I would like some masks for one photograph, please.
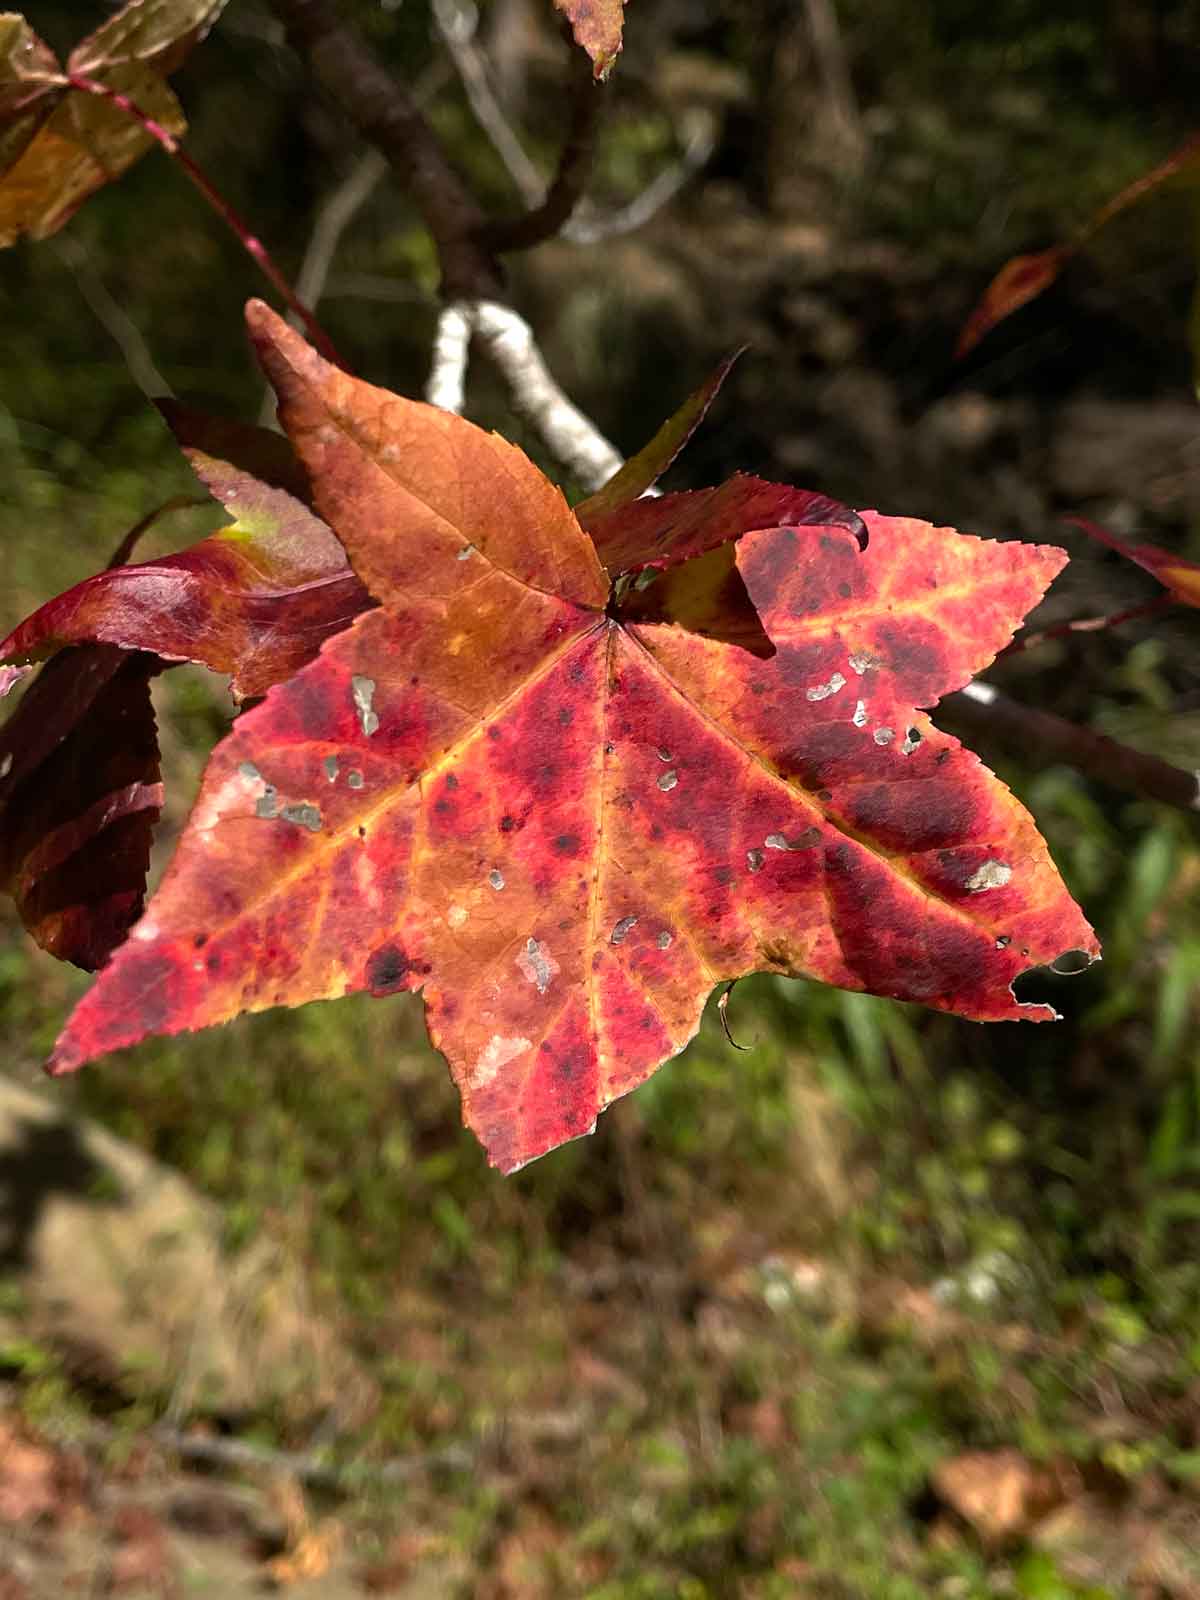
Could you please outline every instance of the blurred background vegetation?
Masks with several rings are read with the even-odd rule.
[[[1065,1014],[1058,1027],[977,1026],[889,1003],[766,978],[740,985],[730,1007],[738,1054],[714,1026],[581,1141],[506,1182],[488,1171],[409,997],[259,1015],[207,1036],[149,1044],[52,1091],[179,1170],[221,1205],[230,1248],[266,1234],[302,1268],[371,1396],[354,1421],[298,1403],[207,1425],[360,1467],[359,1489],[330,1501],[356,1552],[345,1590],[436,1595],[645,1597],[1200,1596],[1200,861],[1195,820],[974,739],[1031,808],[1107,953],[1084,977],[1025,980]],[[619,208],[680,157],[690,118],[708,117],[714,146],[701,172],[639,231],[586,246],[557,241],[511,263],[511,291],[567,390],[625,450],[636,448],[731,346],[751,347],[673,478],[679,488],[714,481],[735,467],[972,531],[1063,542],[1075,557],[1039,622],[1133,605],[1152,584],[1056,521],[1075,511],[1200,559],[1200,445],[1185,328],[1195,275],[1195,190],[1166,195],[1112,227],[1049,293],[1000,329],[960,368],[949,357],[974,298],[1009,255],[1055,243],[1196,128],[1200,17],[1190,0],[838,0],[833,56],[798,0],[640,0],[631,7],[593,190],[599,209]],[[141,387],[165,385],[211,409],[254,418],[263,396],[240,331],[241,302],[263,289],[251,264],[157,151],[86,206],[59,237],[0,257],[0,627],[99,566],[126,527],[191,481]],[[337,108],[315,94],[260,0],[236,0],[174,83],[192,119],[190,146],[294,276],[320,212],[363,157]],[[1195,615],[1183,613],[1015,656],[990,675],[1015,694],[1188,766],[1200,766],[1200,655]],[[343,232],[320,317],[364,377],[419,395],[437,311],[433,250],[406,198],[384,177]],[[422,0],[346,7],[426,105],[452,152],[498,213],[518,207],[510,179],[475,123]],[[478,38],[533,159],[551,171],[562,126],[565,52],[545,0],[489,0]],[[0,1352],[13,1395],[40,1421],[102,1415],[132,1438],[170,1402],[128,1373],[97,1384],[62,1352],[25,1341]],[[0,924],[0,1051],[7,1072],[30,1083],[84,977],[41,955],[8,913]],[[232,714],[223,684],[181,668],[156,690],[169,791],[161,853],[178,834],[207,753]],[[459,1441],[477,1454],[387,1489],[371,1464]],[[480,364],[473,367],[468,414],[540,450]],[[96,24],[99,7],[45,0],[30,20],[59,49]],[[164,523],[147,551],[181,544],[219,521],[214,508]]]

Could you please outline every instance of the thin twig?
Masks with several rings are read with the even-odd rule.
[[[546,186],[541,174],[526,153],[492,89],[484,59],[475,42],[479,17],[474,0],[432,0],[433,18],[461,80],[474,117],[488,137],[528,207],[538,207],[546,197]]]
[[[319,206],[297,280],[297,295],[315,314],[325,289],[332,263],[344,231],[371,195],[388,168],[387,162],[374,147],[369,147]],[[277,403],[274,391],[268,383],[264,391],[259,413],[259,424],[270,425],[276,415]],[[293,313],[288,316],[294,326],[300,326],[300,319]]]
[[[993,738],[1028,755],[1031,751],[1044,760],[1061,761],[1114,788],[1193,812],[1200,810],[1200,773],[1177,767],[1061,717],[1017,701],[987,683],[976,681],[942,701],[938,711],[978,734]]]
[[[638,230],[670,202],[705,164],[713,153],[716,140],[716,120],[710,113],[700,107],[685,115],[686,141],[680,159],[654,177],[641,192],[626,204],[609,213],[596,211],[584,203],[578,214],[570,219],[561,230],[562,236],[574,243],[591,244]]]
[[[150,116],[125,94],[83,74],[69,73],[66,80],[70,87],[109,101],[138,123],[176,162],[214,211],[228,226],[284,301],[301,319],[314,343],[328,359],[339,365],[344,365],[330,339],[290,285],[262,243],[171,132]]]
[[[1079,619],[1055,625],[1020,636],[1012,641],[1000,654],[1005,655],[1020,653],[1050,640],[1114,628],[1126,622],[1159,615],[1177,603],[1176,597],[1168,592],[1153,600],[1103,616]]]
[[[594,425],[567,397],[549,373],[528,322],[510,307],[491,301],[479,301],[464,307],[473,330],[507,382],[517,409],[538,429],[551,452],[585,488],[593,492],[609,480],[621,467],[624,459]]]
[[[96,319],[118,347],[134,383],[150,399],[174,393],[172,387],[157,367],[146,341],[134,321],[109,291],[78,241],[67,236],[61,236],[51,241],[51,246],[75,279],[81,295]]]
[[[321,300],[336,251],[345,230],[370,197],[388,169],[388,164],[380,152],[371,146],[360,158],[319,207],[297,281],[297,291],[303,301],[315,310]]]

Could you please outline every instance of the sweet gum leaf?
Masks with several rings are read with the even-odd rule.
[[[592,1129],[598,1113],[688,1043],[713,985],[759,969],[804,976],[988,1020],[1052,1017],[1049,1007],[1018,1004],[1010,986],[1021,971],[1097,945],[1026,812],[975,756],[933,727],[922,710],[989,662],[1066,559],[1055,549],[969,539],[919,522],[868,515],[869,549],[842,527],[773,527],[744,535],[736,549],[737,570],[775,650],[768,659],[676,624],[621,621],[587,538],[557,492],[518,451],[456,416],[387,395],[327,365],[263,305],[252,304],[249,324],[321,511],[381,604],[325,643],[318,658],[242,717],[214,755],[177,855],[146,914],[68,1021],[49,1066],[58,1073],[149,1035],[204,1027],[247,1011],[352,993],[423,989],[432,1042],[448,1057],[469,1123],[504,1172]]]

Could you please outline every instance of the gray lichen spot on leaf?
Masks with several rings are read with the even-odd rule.
[[[767,836],[764,842],[767,848],[786,851],[799,851],[811,848],[821,841],[821,831],[815,827],[809,827],[795,838],[790,840],[782,833],[773,833]]]
[[[860,676],[884,664],[882,660],[869,652],[864,651],[852,654],[849,658],[849,664],[852,670]]]
[[[672,754],[665,746],[660,746],[657,750],[658,759],[664,763],[669,764],[673,758]]]
[[[466,543],[458,553],[456,559],[459,561],[466,561],[475,553],[476,547],[470,543]]]
[[[829,697],[845,686],[846,680],[841,673],[835,673],[827,683],[817,685],[806,690],[806,699],[811,702],[819,702]]]
[[[347,780],[348,786],[352,789],[357,790],[363,787],[364,780],[362,772],[357,769],[353,769],[348,773]]]
[[[376,687],[375,679],[362,675],[354,675],[351,680],[352,698],[364,735],[371,736],[376,732],[379,726],[379,718],[373,707],[373,699]]]
[[[257,817],[270,820],[278,816],[280,810],[277,791],[273,785],[267,785],[263,793],[256,802],[255,813]]]
[[[657,786],[663,791],[669,791],[675,788],[678,782],[678,776],[675,770],[670,770],[660,776],[657,780]]]
[[[280,819],[303,827],[313,832],[321,831],[322,819],[319,808],[309,803],[298,803],[284,806],[278,813]]]
[[[518,956],[517,964],[523,975],[535,985],[539,994],[545,994],[549,988],[552,977],[558,969],[557,963],[552,962],[548,948],[532,937],[528,937],[525,948]]]
[[[748,869],[751,873],[756,873],[762,868],[765,858],[762,849],[753,848],[746,852],[746,857]]]
[[[917,728],[909,728],[900,746],[901,754],[908,755],[914,752],[922,741],[922,736]]]
[[[657,945],[659,949],[665,949],[669,948],[672,942],[672,935],[669,931],[663,930],[657,937]]]
[[[241,776],[251,781],[261,781],[261,773],[254,763],[247,760],[239,764],[239,772]]]
[[[335,782],[339,773],[339,766],[338,757],[331,755],[327,755],[323,761],[323,766],[327,780],[331,783]]]
[[[874,740],[877,745],[884,746],[892,742],[895,737],[895,731],[889,727],[879,727],[874,730]]]
[[[977,893],[990,889],[1002,887],[1008,883],[1012,876],[1012,867],[1005,863],[992,858],[983,862],[965,881],[964,887],[970,892]]]
[[[631,915],[619,919],[612,929],[610,936],[610,942],[615,945],[621,944],[632,929],[637,923],[638,919],[636,915]]]
[[[499,869],[494,868],[489,872],[488,881],[493,890],[499,891],[504,889],[505,885],[505,880],[503,875]]]
[[[851,719],[854,726],[861,728],[866,725],[867,717],[867,710],[865,701],[861,699],[857,700],[855,710]]]

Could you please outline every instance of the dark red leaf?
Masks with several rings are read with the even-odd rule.
[[[148,681],[162,665],[150,656],[128,654],[111,646],[95,645],[64,651],[44,667],[0,733],[0,883],[13,896],[23,923],[43,949],[90,971],[102,965],[141,915],[152,834],[162,803],[158,750]]]
[[[0,643],[0,661],[42,659],[68,644],[98,642],[153,652],[166,660],[189,660],[230,675],[236,697],[255,697],[314,657],[324,639],[343,628],[371,602],[348,565],[341,545],[326,525],[289,493],[265,485],[228,464],[192,453],[194,464],[213,492],[239,520],[179,554],[96,574],[43,606]]]
[[[586,527],[604,564],[611,574],[638,571],[648,567],[664,568],[683,562],[752,531],[782,526],[839,526],[851,531],[864,547],[867,527],[857,512],[820,494],[737,474],[718,487],[635,500],[615,511],[591,520]]]

